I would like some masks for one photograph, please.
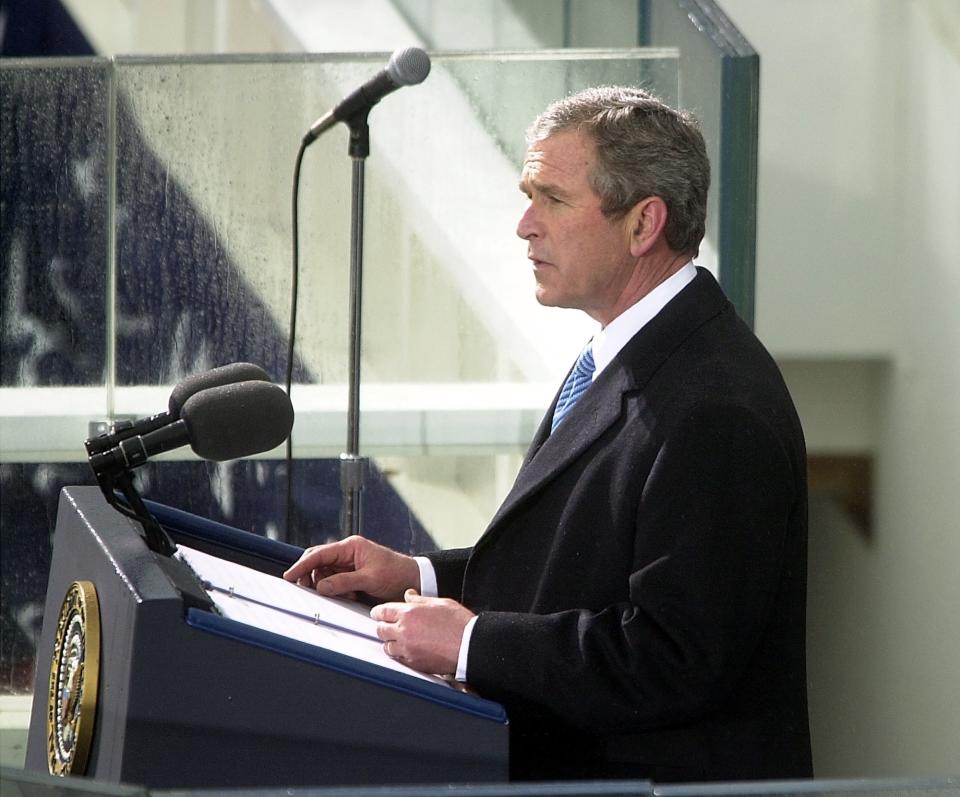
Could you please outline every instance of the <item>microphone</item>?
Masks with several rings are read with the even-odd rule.
[[[419,84],[428,76],[431,66],[429,56],[421,48],[408,47],[395,50],[386,67],[365,83],[342,100],[330,111],[313,123],[308,132],[304,135],[303,144],[308,145],[329,128],[342,121],[347,121],[359,113],[368,111],[386,95],[403,86]]]
[[[204,389],[189,397],[182,406],[179,418],[158,429],[126,438],[110,449],[90,456],[90,465],[97,476],[138,467],[154,455],[189,444],[197,455],[208,460],[221,461],[240,458],[270,450],[283,442],[289,436],[294,420],[294,410],[284,389],[267,381],[249,380]]]
[[[195,394],[212,387],[253,380],[268,382],[272,381],[269,375],[260,366],[245,362],[236,362],[187,377],[174,387],[169,398],[168,408],[171,415],[175,418],[179,418],[182,408],[187,400]]]
[[[122,440],[135,436],[141,436],[165,427],[179,418],[183,405],[192,395],[209,388],[239,382],[253,380],[270,382],[270,377],[262,368],[252,363],[238,362],[216,368],[197,374],[186,377],[174,387],[168,402],[168,410],[136,421],[124,419],[113,424],[111,431],[85,441],[85,446],[88,456],[105,452],[117,446]]]

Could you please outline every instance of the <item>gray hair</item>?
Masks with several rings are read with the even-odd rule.
[[[689,113],[672,108],[642,89],[618,86],[603,86],[585,90],[553,103],[529,126],[526,135],[528,145],[541,141],[556,133],[572,129],[586,133],[596,145],[597,163],[590,177],[591,186],[601,200],[601,211],[609,218],[621,218],[642,199],[655,195],[665,202],[668,211],[665,238],[674,251],[695,256],[705,233],[706,204],[710,178],[710,166],[698,120]]]

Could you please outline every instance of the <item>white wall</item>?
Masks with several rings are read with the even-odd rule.
[[[873,538],[866,543],[835,504],[816,498],[811,505],[810,678],[815,761],[818,776],[945,774],[960,772],[960,364],[960,3],[951,0],[722,0],[723,7],[761,55],[761,100],[757,328],[793,380],[813,452],[857,429],[855,448],[865,447],[874,457]],[[871,373],[872,393],[851,399],[840,389],[809,389],[824,373],[835,374],[838,361],[853,361],[853,374]]]

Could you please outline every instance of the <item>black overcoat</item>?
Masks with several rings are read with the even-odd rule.
[[[645,778],[660,782],[808,777],[811,771],[805,676],[805,614],[807,514],[805,444],[797,413],[775,363],[732,307],[710,273],[700,268],[696,277],[646,325],[601,373],[554,433],[549,432],[552,407],[538,430],[511,491],[474,548],[431,553],[441,595],[455,597],[479,615],[468,652],[468,682],[479,694],[504,703],[511,721],[511,776],[518,779]]]

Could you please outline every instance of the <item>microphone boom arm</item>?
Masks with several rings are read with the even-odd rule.
[[[165,557],[170,557],[176,550],[176,546],[166,532],[145,506],[134,485],[131,472],[125,468],[117,471],[100,471],[95,474],[101,489],[108,503],[120,513],[140,524],[143,529],[143,537],[149,549]],[[127,503],[121,502],[117,495],[117,491],[121,492]]]

